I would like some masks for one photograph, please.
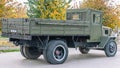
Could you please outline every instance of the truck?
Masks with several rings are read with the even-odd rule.
[[[49,19],[31,18],[3,18],[2,21],[2,36],[4,37],[8,37],[10,42],[13,42],[16,46],[20,46],[20,51],[23,57],[24,57],[27,59],[36,59],[43,55],[45,60],[49,63],[52,64],[60,64],[64,63],[67,59],[68,55],[68,48],[75,48],[80,50],[81,54],[88,54],[91,49],[104,51],[106,56],[109,57],[114,57],[117,51],[117,45],[115,41],[115,37],[113,36],[111,36],[112,29],[108,27],[102,25],[102,23],[103,17],[102,19],[103,14],[102,11],[97,10],[93,9],[68,9],[66,12],[66,20],[55,20]]]

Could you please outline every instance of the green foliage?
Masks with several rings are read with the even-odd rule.
[[[7,50],[0,50],[0,52],[6,53],[7,52],[19,52],[19,49],[9,49]]]
[[[69,5],[68,4],[72,1],[70,0],[67,2],[65,1],[67,0],[28,0],[28,4],[30,8],[29,7],[28,13],[27,13],[30,18],[35,18],[50,19],[65,20],[66,9],[67,9]]]

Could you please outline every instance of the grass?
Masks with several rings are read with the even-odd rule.
[[[0,54],[2,51],[2,53],[11,52],[19,52],[19,49],[10,49],[6,50],[0,50]]]

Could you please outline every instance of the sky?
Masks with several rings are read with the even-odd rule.
[[[15,1],[22,2],[26,2],[28,0],[17,0]]]
[[[110,0],[115,2],[112,4],[120,4],[120,0]],[[82,0],[72,0],[72,3],[79,2],[80,1],[84,1]],[[27,0],[16,0],[19,2],[23,2],[21,3],[26,2],[27,2]]]

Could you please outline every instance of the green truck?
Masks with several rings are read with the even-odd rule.
[[[117,51],[117,45],[115,41],[115,37],[111,36],[111,28],[103,26],[102,25],[102,15],[103,15],[101,11],[90,9],[68,9],[66,13],[66,20],[55,20],[47,19],[29,18],[19,18],[15,19],[11,18],[3,18],[2,21],[2,36],[4,37],[8,37],[9,39],[9,41],[13,42],[16,46],[20,46],[20,51],[23,57],[24,57],[27,59],[36,59],[42,55],[43,55],[45,59],[48,63],[55,64],[60,64],[65,62],[68,56],[68,48],[79,48],[79,51],[83,54],[89,54],[87,53],[91,50],[89,49],[103,50],[105,53],[107,57],[114,57]]]

